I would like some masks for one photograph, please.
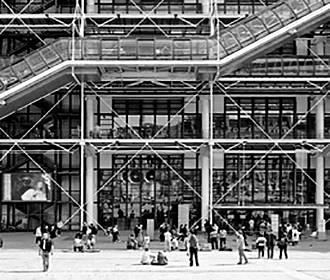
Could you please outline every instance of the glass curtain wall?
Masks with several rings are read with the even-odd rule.
[[[136,223],[140,222],[145,226],[148,219],[154,219],[156,228],[165,221],[171,224],[177,225],[178,213],[178,204],[190,204],[190,219],[193,220],[199,219],[200,199],[189,186],[184,183],[180,178],[184,178],[193,188],[197,193],[201,194],[200,171],[197,165],[192,169],[184,168],[184,155],[162,155],[167,164],[155,155],[141,155],[130,161],[132,155],[112,155],[112,169],[103,169],[99,170],[99,185],[98,210],[99,222],[104,226],[108,226],[117,223],[121,229],[126,229],[134,227]],[[167,166],[168,163],[178,174]],[[115,175],[114,179],[110,181],[108,180]]]
[[[164,99],[113,99],[113,100],[113,112],[109,113],[100,111],[100,105],[97,115],[98,124],[100,128],[99,138],[129,139],[140,138],[148,139],[155,138],[159,139],[178,138],[199,138],[201,134],[201,115],[198,111],[198,102],[194,103],[194,112],[187,112],[181,110],[184,105],[184,98]]]
[[[272,204],[306,204],[315,202],[315,184],[307,177],[310,177],[315,180],[315,169],[305,169],[306,175],[301,171],[295,168],[294,164],[287,156],[274,154],[266,156],[256,154],[252,155],[234,154],[227,154],[225,157],[224,169],[215,169],[213,175],[213,201],[214,203],[242,205],[271,203]],[[260,163],[252,169],[256,162]],[[243,177],[244,176],[243,180],[238,180]]]

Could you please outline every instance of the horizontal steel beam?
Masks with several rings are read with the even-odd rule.
[[[211,145],[222,144],[237,144],[264,145],[268,144],[289,145],[303,145],[308,144],[319,145],[321,146],[330,144],[330,139],[212,139],[214,140],[200,138],[196,139],[184,139],[180,138],[172,139],[86,139],[88,138],[82,140],[78,138],[76,139],[0,139],[0,144],[9,144],[13,143],[22,144],[50,144],[54,143],[63,144],[75,144],[84,143],[82,144],[90,143],[96,145],[107,145],[111,144],[122,145],[130,145],[134,146],[143,144],[164,145],[178,145],[182,144],[197,145],[207,144]]]
[[[264,205],[248,205],[244,206],[234,205],[217,205],[213,207],[214,209],[219,210],[309,210],[322,209],[326,209],[330,207],[327,205],[312,204],[300,205],[293,204],[291,205],[272,205],[266,204]]]

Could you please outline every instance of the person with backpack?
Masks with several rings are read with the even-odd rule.
[[[43,270],[44,272],[48,271],[49,267],[49,262],[50,254],[53,254],[53,250],[54,248],[52,240],[50,238],[49,233],[44,233],[39,245],[39,255],[41,255],[43,262]]]
[[[187,250],[188,248],[187,254],[189,257],[190,266],[193,266],[193,258],[195,258],[195,262],[196,266],[199,266],[198,255],[198,249],[199,245],[198,244],[198,240],[196,234],[194,230],[191,230],[189,235],[188,238],[188,243]]]
[[[283,251],[286,259],[288,258],[287,250],[288,242],[287,234],[285,232],[280,238],[277,245],[278,245],[278,247],[280,251],[279,255],[279,259],[282,259],[282,257]]]

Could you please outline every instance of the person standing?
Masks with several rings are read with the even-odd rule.
[[[280,251],[279,255],[279,259],[282,259],[282,257],[283,251],[286,259],[288,258],[287,250],[288,242],[287,234],[283,234],[280,238],[278,242],[278,247]]]
[[[221,228],[219,232],[220,242],[220,246],[219,250],[225,250],[226,246],[226,242],[227,232],[225,228]]]
[[[170,253],[171,249],[171,244],[172,234],[170,233],[168,228],[167,228],[165,233],[164,234],[164,250],[165,252],[169,251]]]
[[[210,240],[212,248],[212,250],[217,249],[218,251],[218,232],[217,230],[213,228],[213,229],[210,234]]]
[[[187,253],[189,256],[190,266],[193,266],[193,258],[195,258],[195,262],[196,266],[199,266],[198,255],[198,240],[196,234],[194,230],[192,230],[191,229],[190,234],[188,237],[188,245],[187,247],[189,251]]]
[[[256,246],[258,250],[258,258],[263,257],[264,257],[264,252],[266,245],[267,240],[266,239],[264,236],[265,235],[261,235],[257,238],[256,242]]]
[[[54,248],[52,240],[50,238],[48,233],[44,233],[39,245],[39,255],[41,255],[43,262],[43,271],[46,272],[49,268],[49,255],[52,254],[53,254],[53,250]]]
[[[88,226],[86,222],[84,222],[81,230],[83,237],[86,236],[87,236]]]
[[[38,226],[35,230],[35,242],[38,246],[39,245],[42,238],[42,233],[41,226]]]
[[[237,246],[239,257],[239,262],[236,264],[241,265],[242,263],[242,258],[244,258],[246,265],[248,262],[248,260],[244,252],[245,246],[245,242],[244,237],[241,230],[240,229],[237,233],[236,231],[237,241]]]
[[[209,221],[210,220],[205,220],[204,227],[204,229],[207,234],[207,242],[210,243],[210,234],[212,230],[212,227]]]
[[[291,242],[292,240],[292,246],[294,246],[298,244],[299,242],[300,236],[299,231],[298,231],[296,226],[294,226],[292,230],[292,237]]]
[[[275,234],[273,233],[271,229],[270,229],[266,236],[266,240],[267,240],[266,244],[267,248],[267,258],[273,258],[275,244],[276,238]]]
[[[119,238],[120,234],[118,229],[118,225],[115,225],[112,229],[113,244],[114,243],[119,242],[120,240]]]

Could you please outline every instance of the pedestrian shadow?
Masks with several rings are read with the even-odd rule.
[[[42,270],[7,270],[3,271],[5,270],[0,270],[0,273],[15,274],[21,274],[19,273],[23,274],[34,273],[38,273],[43,272],[41,273],[45,272],[41,269]]]
[[[225,263],[223,264],[214,264],[214,266],[233,266],[237,267],[237,264],[235,263],[236,264],[232,263]]]

